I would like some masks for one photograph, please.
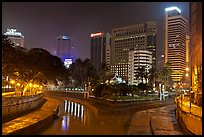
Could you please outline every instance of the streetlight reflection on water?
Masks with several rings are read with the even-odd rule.
[[[81,121],[84,122],[84,106],[78,103],[73,102],[66,100],[64,102],[64,112],[68,115],[65,115],[61,118],[63,119],[62,122],[62,130],[67,131],[69,129],[70,119],[70,115],[73,116]]]

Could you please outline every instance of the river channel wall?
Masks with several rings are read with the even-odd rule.
[[[78,91],[74,92],[60,91],[48,91],[49,94],[52,95],[56,96],[65,97],[65,100],[68,100],[72,102],[78,103],[82,105],[86,106],[92,110],[96,113],[98,113],[98,109],[86,101],[87,99],[84,98],[84,93],[82,92],[76,92]]]
[[[89,97],[90,102],[91,101],[94,101],[99,103],[111,106],[115,107],[113,106],[127,106],[137,104],[141,104],[145,103],[143,104],[153,101],[155,102],[155,99],[148,99],[144,100],[146,99],[131,100],[121,101],[107,100],[101,98],[93,97]]]
[[[8,97],[2,97],[2,119],[7,119],[11,117],[14,117],[21,114],[33,109],[37,108],[43,101],[43,93],[39,93],[39,94],[27,96]]]

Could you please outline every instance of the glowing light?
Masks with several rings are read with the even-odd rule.
[[[103,34],[101,33],[94,33],[96,34],[91,34],[91,37],[100,36]]]
[[[188,75],[190,74],[186,73],[186,77],[190,76]]]
[[[11,84],[15,84],[15,81],[13,80],[10,81]]]
[[[8,29],[6,30],[8,31],[3,34],[5,35],[18,36],[24,37],[20,32],[16,32],[16,29]]]
[[[20,83],[15,84],[18,86],[20,86]]]
[[[67,36],[62,36],[62,39],[66,40],[67,38]]]
[[[188,68],[187,66],[186,71],[189,71],[189,67]]]
[[[65,59],[64,64],[65,67],[68,68],[69,68],[72,63],[72,59]]]
[[[178,7],[174,6],[174,7],[165,8],[166,13],[168,11],[177,10],[180,14],[181,12],[181,11]]]

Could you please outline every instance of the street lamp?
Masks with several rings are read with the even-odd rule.
[[[15,84],[15,80],[11,80],[10,83],[11,84]]]
[[[32,83],[29,83],[30,90],[30,94],[31,92]]]
[[[14,92],[15,90],[15,80],[10,80],[10,84],[13,85],[14,85]]]

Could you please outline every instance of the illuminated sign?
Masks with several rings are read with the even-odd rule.
[[[72,63],[72,59],[65,59],[64,64],[66,68],[70,68],[69,67]]]
[[[180,13],[181,13],[181,11],[178,7],[174,6],[174,7],[165,8],[165,11],[169,11],[176,10]]]
[[[91,37],[100,36],[103,34],[101,33],[94,33],[96,34],[91,34]]]
[[[20,32],[16,32],[16,29],[7,29],[7,32],[3,34],[6,35],[19,36],[23,37],[21,33]]]
[[[67,38],[67,36],[62,36],[62,39],[66,40]]]

